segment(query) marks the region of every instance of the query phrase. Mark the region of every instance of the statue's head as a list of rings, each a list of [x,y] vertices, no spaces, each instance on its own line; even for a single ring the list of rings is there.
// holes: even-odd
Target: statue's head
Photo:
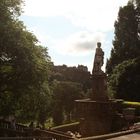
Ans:
[[[100,47],[101,47],[101,42],[97,42],[97,46]]]

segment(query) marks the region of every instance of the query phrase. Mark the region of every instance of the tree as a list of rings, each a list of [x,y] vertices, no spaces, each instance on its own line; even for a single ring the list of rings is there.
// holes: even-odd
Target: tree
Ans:
[[[54,80],[53,97],[53,102],[54,100],[53,104],[54,108],[53,118],[55,123],[58,124],[62,124],[62,123],[64,119],[62,118],[66,118],[66,121],[70,122],[72,118],[71,117],[75,108],[75,100],[78,99],[79,99],[83,97],[82,90],[82,86],[78,83],[66,81],[65,82],[55,81]],[[56,112],[59,112],[57,115]]]
[[[140,91],[139,87],[140,83],[140,56],[139,58],[133,59],[131,59],[127,61],[122,62],[121,64],[117,65],[113,71],[113,73],[110,78],[109,87],[111,91],[114,94],[115,98],[120,98],[129,101],[135,101],[140,102]]]
[[[139,97],[138,93],[139,91],[138,86],[140,83],[138,79],[139,75],[139,62],[138,62],[140,54],[140,1],[138,0],[130,0],[126,6],[120,8],[118,15],[118,19],[115,23],[115,37],[113,43],[113,47],[111,51],[111,55],[110,59],[107,60],[106,71],[108,75],[108,80],[109,88],[108,88],[111,93],[112,94],[117,98],[121,98],[127,100],[134,101],[138,101]]]
[[[91,75],[86,66],[80,65],[77,66],[79,67],[69,67],[65,65],[61,65],[57,66],[53,66],[52,75],[51,77],[52,81],[55,79],[59,81],[69,81],[79,83],[81,84],[84,92],[86,92],[91,86],[91,81],[90,79]]]
[[[115,67],[123,61],[135,58],[139,56],[140,54],[140,40],[139,36],[140,36],[139,32],[140,32],[139,28],[140,22],[140,18],[138,10],[138,5],[136,5],[135,6],[134,1],[130,1],[126,6],[120,8],[118,15],[118,19],[115,23],[115,37],[113,43],[113,47],[111,52],[111,56],[109,60],[107,60],[106,72],[110,75]]]
[[[18,18],[22,11],[21,7],[22,3],[22,0],[1,0],[0,3],[0,20],[1,18],[0,27],[0,72],[0,111],[1,115],[6,116],[13,114],[14,115],[21,120],[28,119],[39,119],[39,113],[42,109],[47,108],[47,99],[49,99],[49,89],[48,82],[49,72],[51,62],[50,58],[48,54],[47,48],[37,45],[38,41],[36,37],[26,29],[24,25]],[[41,102],[43,104],[40,106]]]

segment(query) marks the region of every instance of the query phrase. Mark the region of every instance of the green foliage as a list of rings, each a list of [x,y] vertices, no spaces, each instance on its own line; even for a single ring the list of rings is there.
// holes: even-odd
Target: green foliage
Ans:
[[[111,75],[113,70],[117,65],[126,60],[133,59],[139,56],[140,56],[140,33],[139,27],[140,23],[140,18],[138,10],[138,5],[135,5],[134,2],[130,2],[125,6],[120,8],[118,15],[118,19],[115,23],[115,35],[113,43],[113,47],[111,52],[111,56],[109,60],[107,60],[107,64],[106,69],[107,74]]]
[[[136,58],[138,59],[133,59],[126,61],[123,62],[114,68],[112,75],[110,76],[109,83],[109,87],[111,91],[114,94],[115,98],[119,98],[130,101],[140,101],[140,93],[139,95],[140,89],[139,90],[140,80],[140,58]]]
[[[54,66],[52,67],[52,71],[50,79],[50,82],[54,84],[52,84],[53,90],[52,88],[53,94],[53,98],[52,96],[53,102],[53,106],[52,104],[53,108],[54,106],[52,114],[54,123],[55,125],[59,125],[63,123],[68,123],[72,121],[72,119],[76,119],[74,118],[75,112],[75,100],[78,99],[85,97],[87,97],[88,94],[90,90],[91,85],[90,80],[91,75],[86,66],[80,65],[77,66],[79,67],[69,67],[65,65],[61,65],[63,66]]]
[[[64,118],[62,105],[61,105],[57,102],[56,101],[53,105],[53,113],[52,111],[53,123],[55,125],[61,125],[63,122]]]
[[[20,15],[22,11],[21,6],[23,4],[23,0],[11,0],[13,1],[9,0],[1,0],[0,3],[0,10],[1,16],[0,14],[1,24],[3,23],[1,22],[13,22],[9,20],[14,19],[15,19]]]
[[[80,84],[72,82],[65,81],[65,82],[54,81],[53,96],[53,102],[54,100],[53,104],[54,108],[53,113],[53,118],[56,125],[57,123],[57,125],[62,123],[64,119],[64,115],[65,116],[67,121],[69,122],[72,118],[71,117],[73,113],[75,106],[74,107],[75,103],[75,100],[78,99],[82,98],[83,96],[82,92],[82,88]],[[56,113],[57,112],[59,113]]]
[[[116,97],[116,98],[120,98],[132,101],[139,101],[140,97],[138,93],[139,93],[139,89],[138,85],[140,84],[139,77],[140,77],[139,68],[140,70],[139,66],[140,46],[140,5],[139,0],[132,0],[134,1],[129,1],[127,5],[123,7],[120,8],[117,21],[115,23],[115,35],[113,43],[113,47],[111,51],[111,57],[107,60],[106,71],[108,75],[109,85],[108,89],[110,95]]]
[[[123,103],[123,107],[126,108],[135,108],[136,109],[135,114],[138,116],[140,116],[140,102],[136,102],[124,101]]]
[[[53,70],[51,78],[53,79],[51,80],[65,81],[69,81],[79,83],[82,85],[82,88],[85,93],[91,86],[90,81],[90,77],[91,77],[90,73],[87,68],[87,67],[82,65],[78,65],[78,67],[69,67],[65,65],[61,65],[63,66],[53,66]]]
[[[22,10],[21,8],[22,0],[1,0],[0,3],[0,37],[1,35],[0,42],[0,99],[0,111],[1,115],[6,116],[13,114],[20,120],[35,120],[44,121],[46,116],[41,116],[42,112],[46,113],[50,104],[48,100],[50,99],[48,82],[50,65],[50,58],[48,54],[47,48],[37,45],[38,41],[36,37],[26,29],[22,22],[18,20],[18,16],[20,15]]]
[[[125,101],[123,104],[135,106],[136,107],[137,105],[140,109],[140,102],[135,102]]]

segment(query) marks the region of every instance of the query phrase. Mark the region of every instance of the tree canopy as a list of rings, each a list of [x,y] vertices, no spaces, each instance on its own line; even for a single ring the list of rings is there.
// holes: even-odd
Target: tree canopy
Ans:
[[[118,65],[117,65],[113,71],[113,73],[110,78],[109,87],[112,93],[114,94],[115,98],[119,98],[130,101],[135,101],[140,102],[139,86],[140,84],[140,56],[139,58],[133,59],[131,59],[127,61],[122,61],[124,62]]]
[[[22,22],[18,18],[22,12],[22,8],[23,0],[1,0],[0,3],[0,37],[1,35],[0,42],[0,99],[0,112],[3,116],[14,115],[18,118],[22,118],[31,119],[39,119],[39,113],[42,109],[47,108],[46,103],[48,106],[47,100],[49,97],[49,91],[48,80],[51,62],[50,58],[48,54],[47,48],[38,45],[38,41],[34,34],[28,31]]]
[[[71,116],[74,114],[75,104],[75,100],[78,99],[83,98],[82,85],[78,83],[67,81],[54,81],[53,90],[53,107],[54,105],[53,111],[53,115],[54,123],[58,125],[58,124],[62,124],[64,120],[70,122],[72,118]],[[65,116],[65,120],[64,118]]]
[[[138,57],[140,54],[140,16],[139,17],[140,11],[137,9],[139,9],[139,5],[137,5],[130,1],[126,6],[120,8],[118,15],[118,19],[115,22],[115,36],[113,42],[113,47],[111,51],[111,56],[109,60],[107,60],[106,72],[110,75],[115,67],[116,66],[122,62],[126,60],[132,59]]]
[[[109,91],[114,94],[115,97],[127,100],[134,101],[139,101],[139,91],[138,85],[140,85],[140,81],[138,80],[140,76],[139,64],[140,58],[139,60],[140,52],[140,1],[138,0],[132,0],[134,1],[129,1],[127,5],[123,7],[121,7],[118,14],[118,18],[115,22],[115,36],[113,42],[113,47],[111,51],[111,55],[109,59],[107,60],[106,71],[108,75]]]
[[[53,66],[52,70],[52,74],[51,78],[52,80],[65,81],[69,81],[79,83],[82,85],[82,88],[85,93],[90,87],[91,89],[91,82],[90,78],[91,76],[90,72],[89,72],[87,67],[82,65],[78,65],[78,67],[69,67],[65,65],[61,65],[57,66]]]

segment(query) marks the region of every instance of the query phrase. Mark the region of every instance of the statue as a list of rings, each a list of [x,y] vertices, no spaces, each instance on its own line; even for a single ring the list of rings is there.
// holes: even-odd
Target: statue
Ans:
[[[92,74],[102,74],[103,72],[101,69],[101,68],[103,65],[104,53],[102,49],[101,48],[101,43],[99,42],[98,41],[96,50],[95,55],[94,62]]]

